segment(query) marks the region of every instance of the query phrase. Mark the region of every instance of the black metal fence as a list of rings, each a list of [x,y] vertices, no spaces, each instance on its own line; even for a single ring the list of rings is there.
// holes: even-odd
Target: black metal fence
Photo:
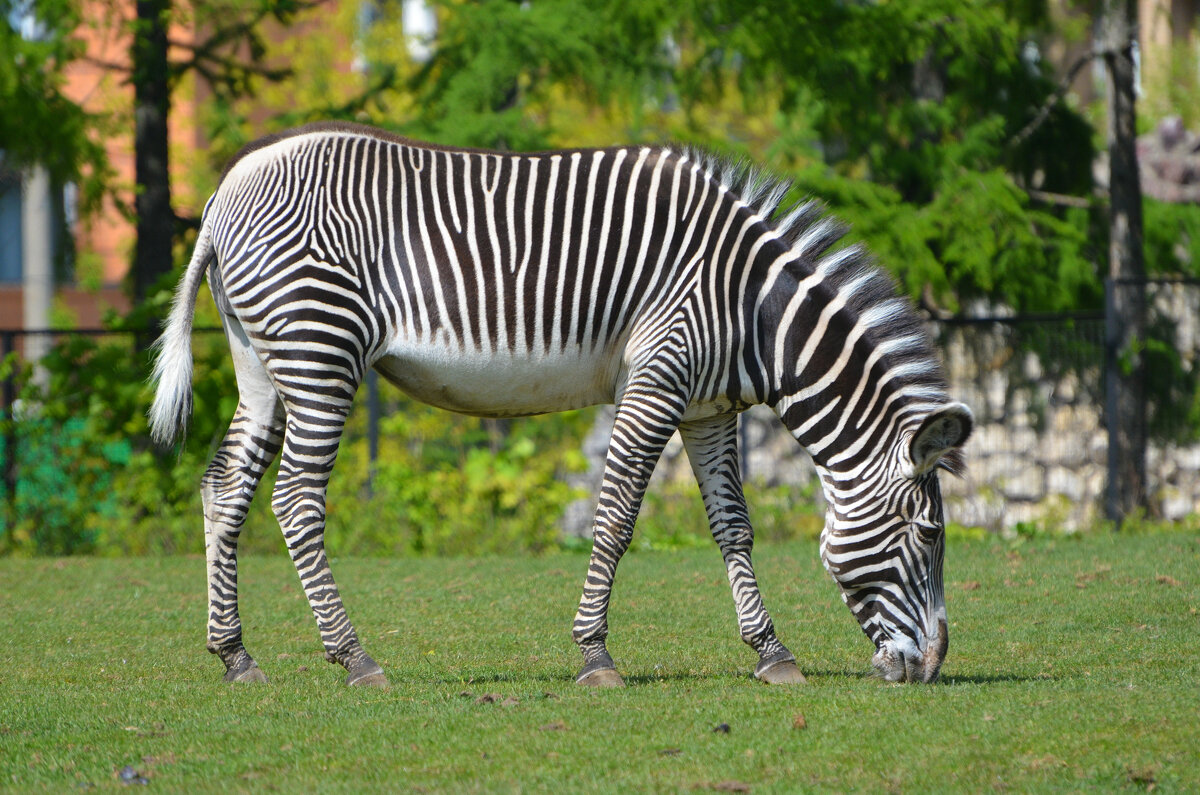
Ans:
[[[1085,524],[1102,516],[1098,504],[1106,484],[1104,407],[1105,317],[1099,312],[1068,315],[1035,315],[942,319],[930,326],[948,369],[954,396],[972,407],[980,424],[969,450],[972,474],[965,484],[949,486],[966,504],[967,512],[956,511],[965,523],[999,527],[1027,521],[1058,499],[1069,524]],[[1151,426],[1169,438],[1171,429],[1196,418],[1185,415],[1189,398],[1196,404],[1196,351],[1200,349],[1200,290],[1175,281],[1151,284],[1149,301],[1153,333],[1178,351],[1171,379],[1156,371],[1152,376],[1179,394],[1153,396]],[[3,378],[0,424],[4,495],[12,501],[22,476],[18,386],[16,373],[10,367]],[[1192,513],[1200,489],[1196,473],[1163,463],[1166,453],[1153,454],[1150,494],[1173,505],[1168,513]],[[0,330],[0,354],[21,354],[32,339],[58,342],[71,336],[125,341],[133,352],[144,344],[131,332],[96,329],[63,331]],[[372,372],[365,388],[366,431],[370,462],[376,461],[382,409],[377,379]],[[220,334],[220,328],[198,328],[198,334]]]

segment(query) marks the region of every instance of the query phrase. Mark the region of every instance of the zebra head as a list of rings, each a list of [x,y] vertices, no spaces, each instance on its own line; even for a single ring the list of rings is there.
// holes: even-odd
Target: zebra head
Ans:
[[[974,424],[970,410],[960,403],[946,403],[901,426],[874,460],[847,470],[821,467],[821,473],[828,509],[820,546],[823,563],[841,589],[842,598],[876,648],[871,664],[885,680],[897,682],[932,682],[937,676],[948,647],[948,632],[942,574],[945,532],[938,468],[956,469],[961,448]]]

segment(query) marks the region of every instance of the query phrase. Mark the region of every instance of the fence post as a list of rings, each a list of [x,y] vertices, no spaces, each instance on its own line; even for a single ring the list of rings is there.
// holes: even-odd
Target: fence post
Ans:
[[[15,367],[4,377],[3,390],[3,398],[5,411],[1,426],[3,430],[4,475],[6,510],[13,522],[9,523],[10,528],[15,521],[16,515],[16,490],[17,482],[15,406],[16,398],[16,371]],[[15,350],[16,332],[11,330],[2,331],[2,351],[0,351],[0,361],[6,360]]]

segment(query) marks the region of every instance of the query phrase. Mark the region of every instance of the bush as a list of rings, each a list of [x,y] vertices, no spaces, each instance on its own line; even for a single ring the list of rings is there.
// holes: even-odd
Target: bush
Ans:
[[[360,405],[351,419],[328,495],[327,543],[340,553],[433,555],[496,552],[539,552],[559,545],[559,521],[566,505],[580,495],[565,483],[565,474],[587,466],[578,449],[594,412],[582,411],[504,421],[493,421],[451,414],[402,397],[385,386],[387,412],[381,423],[380,453],[369,492],[365,408]]]
[[[237,387],[223,337],[195,335],[194,413],[186,437],[170,451],[157,450],[149,441],[145,410],[153,394],[144,377],[149,365],[146,353],[135,349],[133,336],[118,335],[103,342],[67,335],[41,362],[42,377],[34,380],[26,367],[21,393],[25,414],[15,422],[20,480],[12,511],[6,511],[0,534],[0,551],[28,554],[178,554],[204,551],[199,481],[237,406]],[[492,551],[539,551],[558,545],[558,521],[566,504],[578,496],[562,479],[567,471],[586,466],[578,450],[593,413],[585,411],[500,422],[459,416],[415,403],[385,386],[386,417],[380,422],[383,441],[374,473],[367,456],[365,405],[360,401],[349,421],[328,494],[327,543],[339,554],[459,554]],[[248,520],[241,547],[250,551],[278,551],[282,542],[268,502],[275,467],[267,473]]]

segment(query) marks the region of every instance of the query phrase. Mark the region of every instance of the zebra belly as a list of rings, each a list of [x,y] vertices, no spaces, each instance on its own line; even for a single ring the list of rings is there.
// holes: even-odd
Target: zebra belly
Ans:
[[[620,372],[620,357],[608,354],[571,351],[555,354],[515,354],[507,352],[450,350],[437,346],[393,345],[374,365],[377,371],[411,397],[434,406],[461,413],[487,417],[513,417],[561,411],[614,401]]]

